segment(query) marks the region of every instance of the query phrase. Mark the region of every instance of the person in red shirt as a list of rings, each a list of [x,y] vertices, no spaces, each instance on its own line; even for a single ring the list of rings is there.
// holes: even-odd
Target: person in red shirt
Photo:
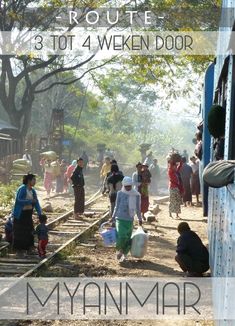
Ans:
[[[69,193],[72,193],[72,184],[71,177],[77,165],[77,160],[73,160],[71,164],[71,165],[68,166],[66,171],[64,175],[65,175],[65,178],[67,178],[67,186],[68,184],[67,188]]]
[[[168,164],[168,168],[169,188],[170,198],[169,211],[169,215],[172,219],[172,213],[176,213],[176,218],[179,219],[179,215],[181,212],[182,197],[183,191],[183,187],[180,175],[180,171],[182,166],[182,161],[177,163],[169,159]]]

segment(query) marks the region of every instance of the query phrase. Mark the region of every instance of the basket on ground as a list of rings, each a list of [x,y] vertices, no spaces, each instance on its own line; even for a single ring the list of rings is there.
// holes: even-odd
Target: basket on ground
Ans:
[[[102,235],[103,241],[105,246],[110,246],[114,244],[115,244],[116,240],[116,229],[114,227],[110,227],[106,228],[104,227],[111,223],[108,222],[105,222],[100,226],[100,230],[99,230],[101,237]]]

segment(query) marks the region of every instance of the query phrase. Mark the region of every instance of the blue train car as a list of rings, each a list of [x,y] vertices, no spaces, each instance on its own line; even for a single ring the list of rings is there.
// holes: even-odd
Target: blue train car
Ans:
[[[207,198],[207,189],[204,187],[204,212],[208,214],[208,232],[209,240],[210,262],[212,276],[217,277],[224,277],[229,281],[229,277],[235,277],[235,183],[219,189],[209,188]],[[229,0],[223,0],[223,8],[230,8],[230,26],[221,27],[220,30],[228,32],[226,37],[219,35],[218,46],[218,52],[221,48],[228,49],[227,55],[217,55],[215,65],[211,65],[206,72],[205,83],[205,91],[203,105],[203,109],[204,121],[207,121],[207,115],[211,102],[221,105],[226,111],[224,158],[226,160],[235,160],[235,57],[229,49],[231,44],[231,32],[235,30],[235,1]],[[204,129],[203,149],[204,153],[203,161],[203,165],[206,166],[208,162],[213,160],[213,140],[210,136],[206,127]],[[225,299],[228,289],[226,286],[218,290],[216,289],[214,294],[217,299],[220,297],[220,305],[224,312],[230,303]],[[217,321],[217,325],[223,325],[235,326],[235,320]],[[211,87],[213,81],[213,92],[211,92]]]
[[[211,265],[212,272],[214,276],[235,276],[235,223],[234,219],[235,205],[235,185],[230,185],[227,187],[217,189],[209,188],[208,207],[209,234]],[[235,160],[235,59],[233,55],[223,56],[221,55],[216,57],[216,62],[214,70],[214,97],[213,102],[224,107],[226,111],[225,141],[224,152],[224,160]],[[210,145],[210,138],[206,129],[204,137],[205,141],[204,148],[205,155],[204,160],[205,166],[209,159],[213,161],[213,154]],[[229,36],[227,40],[223,38],[218,43],[218,48],[222,44],[226,49],[229,44]],[[232,9],[234,13],[234,21],[232,22],[231,31],[235,22],[235,11]],[[230,1],[225,1],[224,6],[231,5]],[[204,115],[208,114],[206,105]]]

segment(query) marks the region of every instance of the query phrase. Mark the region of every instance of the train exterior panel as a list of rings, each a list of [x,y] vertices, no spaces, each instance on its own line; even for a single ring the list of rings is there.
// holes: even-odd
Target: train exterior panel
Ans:
[[[208,232],[209,240],[210,262],[212,276],[217,277],[224,277],[229,281],[229,277],[235,277],[235,188],[235,184],[232,184],[227,187],[217,189],[213,188],[209,188],[208,203]],[[235,160],[235,57],[228,51],[227,55],[217,55],[214,74],[214,102],[223,106],[226,110],[225,142],[224,151],[224,160]],[[227,287],[222,288],[224,289],[215,290],[214,295],[214,300],[220,298],[220,308],[226,311],[226,307],[230,304],[226,299]],[[230,27],[222,27],[220,30],[232,31],[235,23],[235,1],[227,0],[223,2],[223,8],[230,8],[233,18],[230,23]],[[209,142],[208,134],[205,138],[204,148],[207,158],[210,152],[210,160],[213,161],[213,154]],[[219,35],[218,49],[221,47],[228,48],[230,37],[230,32],[227,37],[223,38]],[[235,326],[235,320],[217,321],[217,325],[222,326]]]
[[[204,122],[203,127],[203,142],[204,146],[201,165],[202,165],[202,170],[204,169],[206,165],[210,162],[211,152],[211,137],[206,123],[211,106],[213,102],[214,80],[214,70],[215,66],[213,62],[208,68],[205,75],[203,92],[202,99],[202,117]],[[204,184],[202,188],[203,200],[203,216],[208,216],[208,187]]]

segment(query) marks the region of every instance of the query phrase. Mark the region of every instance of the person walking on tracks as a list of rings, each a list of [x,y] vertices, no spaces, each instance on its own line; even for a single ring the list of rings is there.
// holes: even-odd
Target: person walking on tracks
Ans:
[[[38,253],[40,258],[45,258],[46,256],[46,249],[48,242],[48,229],[46,225],[47,220],[47,216],[43,214],[44,215],[39,216],[39,220],[40,224],[36,227],[35,234],[37,234],[38,238]]]
[[[202,277],[205,272],[209,270],[209,254],[207,248],[203,244],[200,238],[195,232],[191,230],[187,222],[181,222],[178,226],[178,231],[180,235],[177,242],[177,248],[176,250],[177,254],[175,258],[176,261],[184,272],[187,273],[187,276],[198,277]]]
[[[122,190],[118,191],[114,210],[111,221],[113,226],[116,226],[117,236],[116,249],[118,250],[117,257],[118,260],[121,261],[125,260],[127,255],[130,250],[131,246],[131,238],[133,227],[134,217],[136,213],[139,221],[139,225],[142,225],[141,209],[141,199],[140,195],[136,190],[132,188],[133,184],[132,179],[126,176],[122,181]]]
[[[75,218],[79,218],[84,212],[85,206],[85,194],[84,185],[85,185],[83,173],[83,159],[81,158],[80,157],[77,161],[77,166],[74,171],[71,177],[73,187],[74,191],[75,200],[74,207],[74,216]]]
[[[13,222],[13,248],[21,250],[28,250],[34,246],[34,230],[33,221],[32,217],[34,209],[35,208],[39,216],[41,215],[41,208],[37,196],[36,192],[34,188],[36,181],[35,175],[31,174],[28,174],[23,177],[23,183],[18,189],[16,193],[16,198],[14,207],[12,215],[14,219]]]

